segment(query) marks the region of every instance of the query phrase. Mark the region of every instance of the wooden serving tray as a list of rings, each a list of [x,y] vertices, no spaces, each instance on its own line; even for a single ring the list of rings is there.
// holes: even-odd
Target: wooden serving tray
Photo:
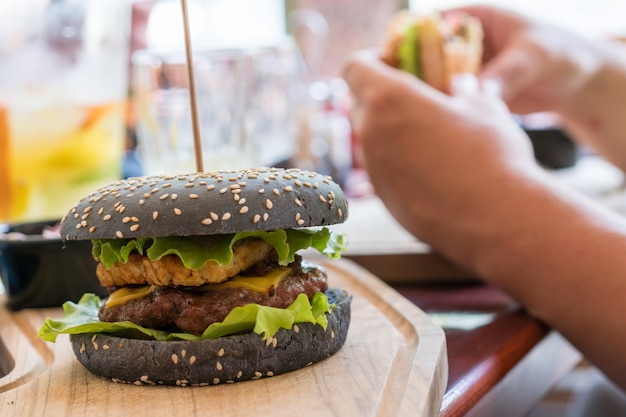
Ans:
[[[55,344],[44,342],[35,336],[46,316],[60,316],[61,308],[12,312],[0,306],[0,413],[1,417],[50,416],[110,417],[115,416],[187,416],[210,415],[247,416],[253,415],[292,416],[438,416],[447,381],[447,358],[444,332],[426,314],[375,276],[348,260],[329,261],[314,259],[327,267],[331,286],[347,289],[353,295],[351,324],[345,345],[337,354],[321,362],[295,372],[261,380],[206,387],[133,386],[116,383],[94,376],[77,362],[65,335],[60,336]]]

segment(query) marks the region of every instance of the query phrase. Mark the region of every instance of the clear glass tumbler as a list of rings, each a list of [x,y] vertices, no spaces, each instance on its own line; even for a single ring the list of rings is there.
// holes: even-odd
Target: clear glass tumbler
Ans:
[[[0,4],[0,224],[60,218],[74,202],[97,187],[121,177],[121,167],[125,144],[125,110],[128,87],[130,17],[130,2],[123,0],[3,0]]]

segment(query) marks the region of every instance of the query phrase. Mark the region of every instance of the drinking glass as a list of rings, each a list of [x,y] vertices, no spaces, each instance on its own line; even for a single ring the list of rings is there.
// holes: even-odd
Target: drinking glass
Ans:
[[[120,177],[125,143],[125,107],[128,85],[130,6],[126,0],[2,0],[0,7],[0,222],[11,223],[59,218],[80,198],[96,188]]]

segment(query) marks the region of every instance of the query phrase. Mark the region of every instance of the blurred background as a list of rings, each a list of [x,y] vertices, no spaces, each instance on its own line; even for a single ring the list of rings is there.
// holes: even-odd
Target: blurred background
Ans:
[[[0,9],[0,223],[46,220],[60,217],[68,206],[88,191],[119,177],[189,171],[195,170],[189,85],[184,48],[183,24],[180,0],[3,0]],[[354,197],[371,192],[363,175],[354,163],[348,114],[350,95],[340,75],[342,59],[352,51],[380,45],[390,16],[403,7],[423,12],[472,2],[455,0],[341,0],[188,0],[199,122],[206,170],[244,167],[254,165],[297,166],[333,175]],[[626,25],[622,19],[626,4],[617,0],[527,1],[486,1],[573,28],[587,36],[621,38],[626,34]],[[549,114],[519,120],[528,128],[540,161],[548,168],[565,168],[574,165],[582,151],[573,145]]]

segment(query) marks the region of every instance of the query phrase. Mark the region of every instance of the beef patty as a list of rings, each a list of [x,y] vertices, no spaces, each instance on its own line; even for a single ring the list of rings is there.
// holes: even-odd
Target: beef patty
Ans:
[[[102,305],[99,312],[100,321],[113,322],[127,320],[147,328],[186,332],[201,335],[210,324],[223,321],[227,314],[235,307],[252,303],[279,308],[287,308],[300,293],[305,293],[310,300],[316,292],[325,292],[328,288],[326,271],[322,268],[314,264],[303,262],[298,256],[295,262],[289,265],[292,269],[291,273],[280,281],[277,287],[271,290],[268,294],[241,287],[213,289],[208,284],[200,290],[196,287],[166,286],[158,286],[145,297],[134,299],[120,305],[109,307]],[[262,269],[268,269],[263,264]]]

